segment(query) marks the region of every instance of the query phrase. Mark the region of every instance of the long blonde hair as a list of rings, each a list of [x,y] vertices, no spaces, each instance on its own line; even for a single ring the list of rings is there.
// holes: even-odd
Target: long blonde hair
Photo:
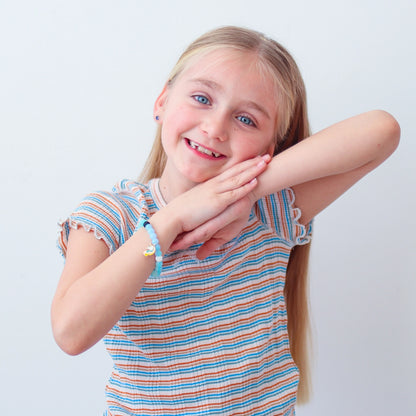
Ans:
[[[310,135],[306,103],[306,93],[303,80],[295,61],[285,48],[275,41],[256,31],[232,26],[226,26],[211,31],[201,36],[190,45],[181,56],[170,74],[167,85],[172,84],[178,76],[190,62],[192,58],[217,49],[229,48],[257,54],[259,68],[271,76],[275,83],[277,95],[276,103],[277,107],[277,124],[274,155],[294,145]],[[284,291],[288,316],[288,329],[291,353],[300,373],[300,380],[298,392],[298,403],[306,403],[310,394],[309,336],[308,271],[308,264],[310,244],[293,247],[289,260]],[[161,143],[161,127],[159,124],[152,149],[140,177],[141,181],[146,182],[152,178],[161,177],[166,163],[166,156]]]

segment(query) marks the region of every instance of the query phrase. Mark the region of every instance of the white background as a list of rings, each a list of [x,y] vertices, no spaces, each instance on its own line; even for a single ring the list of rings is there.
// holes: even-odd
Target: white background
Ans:
[[[415,2],[411,0],[218,1],[60,0],[16,1],[0,0],[0,162],[1,184],[0,254],[1,274],[0,303],[1,329],[0,358],[0,408],[3,415],[98,415],[104,409],[104,386],[112,365],[101,343],[79,357],[67,357],[54,343],[50,329],[49,306],[64,262],[55,247],[57,221],[70,213],[87,191],[110,188],[120,177],[136,178],[150,149],[155,128],[152,118],[152,105],[179,53],[197,36],[210,29],[225,24],[242,25],[265,32],[287,46],[299,63],[307,85],[311,124],[314,131],[352,115],[374,108],[386,109],[397,118],[402,128],[402,141],[394,156],[316,218],[311,267],[311,297],[315,340],[314,395],[310,403],[298,409],[298,416],[337,415],[415,415],[416,336],[415,277],[415,176],[416,139],[415,116]]]

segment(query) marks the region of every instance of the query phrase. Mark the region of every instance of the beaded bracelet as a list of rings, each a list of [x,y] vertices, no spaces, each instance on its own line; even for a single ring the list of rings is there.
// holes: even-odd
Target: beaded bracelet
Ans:
[[[146,231],[147,231],[149,235],[151,240],[151,244],[142,252],[145,257],[155,255],[156,264],[155,268],[151,274],[152,277],[156,277],[160,276],[162,269],[162,263],[163,257],[161,251],[159,242],[156,234],[151,224],[146,220],[141,219],[139,223],[139,227],[144,227]]]

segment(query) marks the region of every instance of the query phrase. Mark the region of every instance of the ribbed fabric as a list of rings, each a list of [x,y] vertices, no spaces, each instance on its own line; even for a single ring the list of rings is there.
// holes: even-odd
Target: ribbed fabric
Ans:
[[[238,237],[227,243],[207,259],[200,261],[194,255],[199,246],[193,246],[186,250],[167,253],[163,259],[163,269],[160,277],[150,277],[124,315],[103,340],[114,362],[114,368],[106,388],[107,406],[106,415],[183,415],[225,415],[293,415],[298,381],[298,371],[290,354],[287,330],[287,317],[283,294],[286,269],[291,248],[296,244],[303,244],[309,241],[311,229],[297,223],[301,213],[294,206],[294,193],[288,189],[257,201],[247,225]],[[80,225],[105,241],[111,254],[131,236],[141,215],[148,217],[165,204],[158,188],[158,180],[151,180],[147,186],[130,181],[121,181],[111,193],[99,192],[88,195],[69,218],[63,222],[58,244],[65,256],[69,230]]]

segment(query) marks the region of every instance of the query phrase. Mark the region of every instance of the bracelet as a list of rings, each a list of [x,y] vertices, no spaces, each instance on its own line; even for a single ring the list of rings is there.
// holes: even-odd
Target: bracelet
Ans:
[[[151,244],[143,251],[143,255],[147,257],[150,256],[155,255],[156,264],[155,268],[151,274],[152,277],[159,277],[161,273],[162,269],[162,265],[163,257],[161,251],[159,242],[156,234],[151,224],[146,220],[141,219],[139,223],[139,228],[144,227],[146,231],[147,231],[149,235],[151,240]]]

